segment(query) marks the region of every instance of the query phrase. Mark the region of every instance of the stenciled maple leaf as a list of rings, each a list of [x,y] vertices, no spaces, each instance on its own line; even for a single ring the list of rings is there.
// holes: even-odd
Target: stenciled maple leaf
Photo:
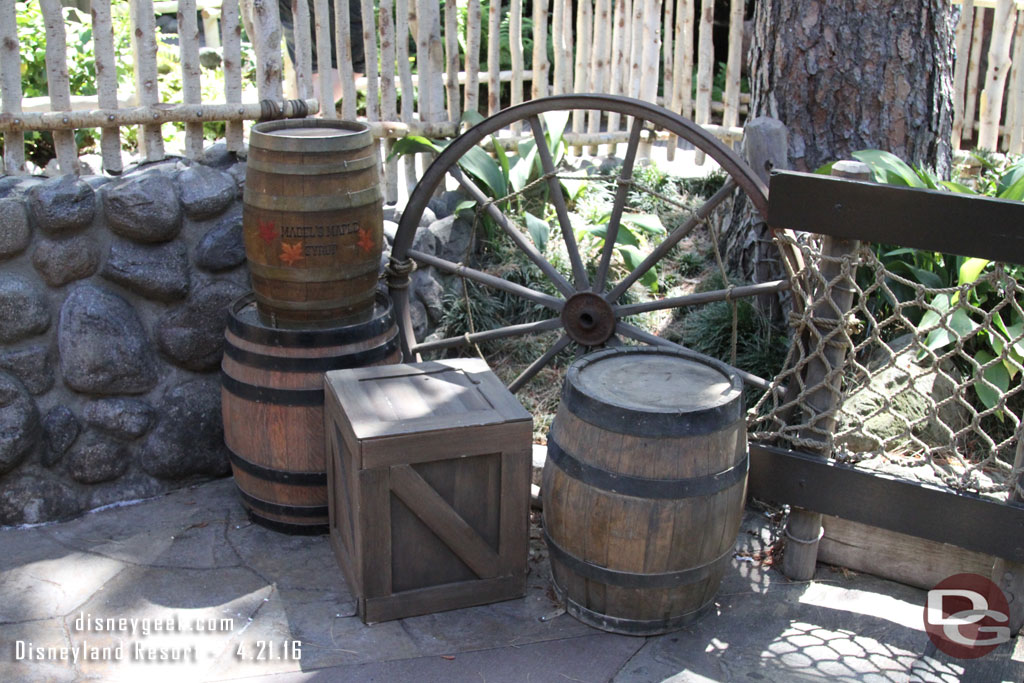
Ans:
[[[370,229],[366,228],[359,228],[359,238],[356,244],[366,253],[370,253],[375,248],[376,243]]]
[[[267,221],[268,222],[260,221],[258,223],[258,230],[260,238],[264,240],[269,246],[278,236],[273,222]]]
[[[304,259],[303,248],[303,243],[299,242],[291,244],[282,241],[282,252],[280,255],[280,260],[289,265],[294,265],[296,262]]]

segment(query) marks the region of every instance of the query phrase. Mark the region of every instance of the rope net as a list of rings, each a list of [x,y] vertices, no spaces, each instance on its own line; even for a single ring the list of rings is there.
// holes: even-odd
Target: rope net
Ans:
[[[822,237],[806,234],[779,233],[775,239],[782,252],[800,256],[786,262],[801,264],[789,270],[792,281],[791,346],[783,369],[749,414],[751,439],[814,452],[890,474],[944,484],[954,489],[993,494],[1010,491],[1021,474],[1021,457],[1014,468],[1024,397],[1021,376],[1024,353],[1024,288],[1014,275],[1024,274],[1020,267],[972,260],[966,267],[983,271],[973,282],[960,271],[959,286],[926,286],[919,282],[940,279],[896,256],[902,253],[873,245],[849,243],[847,253],[822,254]],[[929,254],[939,265],[943,256]]]

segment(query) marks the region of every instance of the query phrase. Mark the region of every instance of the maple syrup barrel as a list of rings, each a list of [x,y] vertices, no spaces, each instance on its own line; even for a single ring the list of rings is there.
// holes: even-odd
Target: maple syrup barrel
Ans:
[[[544,528],[556,591],[576,618],[604,630],[631,635],[651,635],[673,631],[702,616],[711,608],[723,574],[729,564],[742,517],[748,461],[741,381],[728,366],[685,352],[652,347],[610,349],[582,357],[568,369],[560,407],[550,430],[542,484]]]
[[[254,124],[250,136],[243,204],[243,229],[245,249],[258,311],[263,322],[277,327],[329,327],[368,319],[373,308],[383,242],[383,222],[377,146],[366,124],[322,119],[292,119]]]
[[[222,410],[225,443],[228,447],[234,478],[244,504],[254,522],[289,533],[310,534],[328,532],[328,502],[323,424],[324,373],[330,370],[394,363],[400,360],[399,337],[389,299],[379,292],[368,320],[343,327],[308,330],[278,329],[264,325],[257,314],[253,294],[245,295],[231,306],[222,365]]]

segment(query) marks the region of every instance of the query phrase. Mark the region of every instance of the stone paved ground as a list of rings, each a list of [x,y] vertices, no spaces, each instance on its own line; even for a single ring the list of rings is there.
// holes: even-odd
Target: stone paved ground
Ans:
[[[133,505],[99,511],[64,524],[0,530],[0,681],[6,683],[48,681],[300,681],[614,681],[624,683],[647,681],[1020,681],[1024,680],[1024,638],[972,663],[925,655],[930,644],[922,628],[923,590],[821,567],[814,582],[792,583],[756,563],[735,559],[722,587],[716,611],[698,624],[673,634],[648,639],[605,634],[564,615],[541,621],[556,609],[547,588],[548,565],[542,556],[532,557],[527,598],[365,627],[356,616],[352,595],[342,582],[326,538],[288,537],[249,523],[228,478]],[[121,661],[61,662],[29,657],[39,648],[77,646],[114,648],[121,642]],[[738,542],[738,551],[757,551],[768,533],[760,515],[750,512]],[[131,632],[131,621],[116,633],[97,630],[97,620],[138,619],[137,629],[148,626],[151,633]],[[144,662],[162,651],[183,655],[183,661]],[[301,659],[288,659],[292,641],[300,642]],[[168,621],[189,632],[157,632]]]

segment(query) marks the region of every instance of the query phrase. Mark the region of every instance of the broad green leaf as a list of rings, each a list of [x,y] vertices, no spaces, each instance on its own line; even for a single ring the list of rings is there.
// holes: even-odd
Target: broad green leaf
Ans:
[[[990,261],[986,259],[976,258],[971,257],[965,260],[959,269],[959,276],[958,285],[971,284],[976,281]]]
[[[625,264],[630,271],[636,269],[643,262],[645,255],[638,247],[631,245],[621,245],[616,248],[622,257]],[[657,291],[657,270],[653,267],[647,270],[640,279],[641,283],[652,291]]]
[[[535,216],[529,212],[524,212],[524,216],[527,228],[532,240],[539,251],[543,253],[547,244],[550,231],[550,227],[548,223]]]
[[[897,273],[902,272],[926,287],[935,288],[941,288],[944,284],[941,278],[934,272],[923,269],[902,261],[898,261],[888,265],[889,270]]]
[[[423,153],[425,152],[436,153],[441,151],[444,146],[434,142],[422,136],[409,135],[395,141],[392,147],[392,152],[388,157],[387,161],[409,154]]]
[[[852,156],[870,167],[872,171],[876,181],[921,188],[926,187],[925,183],[920,179],[914,169],[894,155],[883,150],[872,149],[853,152]]]
[[[639,246],[639,243],[635,235],[625,226],[620,224],[618,232],[616,236],[616,243],[622,245]],[[587,226],[579,230],[580,233],[589,234],[604,240],[607,238],[607,231],[608,225],[605,223],[592,226]]]
[[[511,166],[509,174],[509,180],[513,190],[518,193],[529,183],[537,157],[537,152],[536,145],[533,140],[527,140],[519,144],[519,159]]]
[[[503,146],[500,142],[497,136],[492,135],[491,138],[492,139],[496,157],[507,183],[510,173],[510,164],[508,156]]]
[[[944,181],[939,181],[940,185],[954,192],[968,194],[972,194],[976,195],[977,193],[974,189],[964,184],[952,181]]]
[[[464,210],[472,209],[477,206],[477,202],[472,199],[466,199],[458,203],[455,208],[455,213],[457,214]]]
[[[1024,177],[1021,177],[1004,191],[996,195],[998,198],[1010,200],[1020,201],[1024,200]]]
[[[492,197],[501,198],[508,194],[508,190],[504,175],[498,162],[493,158],[482,148],[478,146],[472,146],[459,161],[459,165],[467,172],[486,185]]]
[[[667,232],[657,215],[649,214],[623,213],[621,220],[622,223],[627,223],[647,233],[661,235]]]
[[[931,173],[923,169],[915,168],[915,173],[927,189],[936,190],[938,189],[938,179],[934,177]]]
[[[580,196],[588,181],[584,179],[561,178],[560,181],[562,186],[566,191],[570,201],[576,201]]]
[[[954,342],[958,338],[967,338],[974,334],[979,325],[972,320],[965,309],[957,308],[949,318],[946,327],[938,327],[930,332],[926,340],[925,345],[928,349],[939,350]],[[925,327],[925,317],[932,312],[928,311],[922,319],[922,324],[918,327]],[[929,325],[937,323],[937,318],[935,323],[929,321]]]
[[[832,161],[821,166],[813,172],[817,174],[831,175],[832,169],[836,162]]]
[[[1010,189],[1014,185],[1024,178],[1024,163],[1018,163],[1006,169],[999,177],[996,188],[996,196],[1002,198],[1007,198],[1006,194]]]
[[[564,133],[570,114],[569,110],[557,110],[548,112],[543,115],[543,120],[547,127],[547,131],[546,135],[549,149],[553,161],[557,165],[561,158],[564,149],[562,142]]]
[[[987,408],[992,408],[996,406],[1000,395],[1005,393],[1009,388],[1010,377],[1002,363],[997,363],[983,371],[983,377],[985,381],[980,381],[977,370],[974,371],[974,381],[973,386],[978,397]],[[978,351],[973,359],[983,366],[991,361],[996,357],[985,351]]]
[[[475,126],[484,120],[486,118],[476,110],[466,110],[461,117],[461,122],[467,123],[471,126]]]

